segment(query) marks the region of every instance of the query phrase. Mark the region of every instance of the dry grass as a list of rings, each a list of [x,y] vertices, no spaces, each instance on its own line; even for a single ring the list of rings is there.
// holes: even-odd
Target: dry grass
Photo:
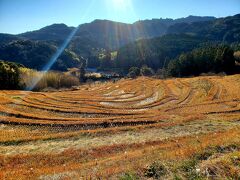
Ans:
[[[21,68],[20,70],[21,74],[21,84],[23,84],[24,85],[26,89],[28,89],[34,86],[34,89],[32,90],[40,91],[38,90],[43,90],[47,88],[53,88],[57,89],[62,88],[70,88],[73,86],[78,86],[79,84],[79,79],[76,77],[62,73],[58,72],[41,72],[30,69],[25,68]],[[38,81],[38,82],[35,86],[36,81]]]
[[[209,147],[226,146],[234,144],[239,147],[240,141],[240,133],[239,129],[240,121],[240,75],[221,77],[203,77],[180,79],[159,80],[141,77],[135,80],[121,80],[116,83],[107,82],[100,84],[90,84],[81,86],[81,89],[76,91],[46,92],[0,91],[0,120],[2,124],[0,128],[0,174],[7,179],[18,177],[24,179],[40,178],[44,179],[59,178],[90,178],[94,179],[98,178],[116,179],[126,172],[133,172],[134,176],[138,176],[142,179],[146,178],[144,173],[149,165],[155,161],[163,162],[166,168],[165,178],[173,179],[176,175],[184,179],[194,175],[184,171],[178,168],[187,165],[180,162],[188,162],[198,154],[205,152]],[[201,170],[207,167],[216,171],[217,176],[235,178],[238,174],[238,170],[231,159],[237,152],[224,152],[221,156],[213,157],[215,161],[205,160],[198,160],[196,165]],[[226,173],[227,168],[232,170],[230,174]],[[208,177],[204,173],[198,176]],[[222,162],[223,166],[217,167]]]

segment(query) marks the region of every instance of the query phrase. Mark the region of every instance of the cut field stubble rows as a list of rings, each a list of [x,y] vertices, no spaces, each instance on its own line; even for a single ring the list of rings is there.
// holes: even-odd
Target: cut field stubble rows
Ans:
[[[1,175],[5,178],[13,178],[17,176],[24,178],[43,177],[47,178],[56,176],[65,178],[84,177],[110,177],[115,178],[124,171],[140,169],[146,164],[150,163],[156,159],[174,159],[186,157],[211,145],[222,145],[233,142],[240,143],[239,137],[240,133],[238,129],[240,124],[240,75],[221,77],[203,77],[179,79],[160,80],[142,77],[135,80],[125,79],[112,83],[93,84],[81,86],[81,90],[56,92],[46,92],[0,91],[0,155]]]

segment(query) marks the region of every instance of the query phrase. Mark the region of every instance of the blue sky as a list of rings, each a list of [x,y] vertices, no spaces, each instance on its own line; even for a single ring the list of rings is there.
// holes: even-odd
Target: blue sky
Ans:
[[[157,18],[176,18],[185,17],[189,15],[210,16],[222,17],[235,14],[240,13],[240,0],[0,0],[0,33],[8,33],[15,34],[38,29],[54,23],[64,23],[70,26],[76,26],[80,24],[90,22],[96,19],[107,19],[121,22],[132,23],[138,20]]]

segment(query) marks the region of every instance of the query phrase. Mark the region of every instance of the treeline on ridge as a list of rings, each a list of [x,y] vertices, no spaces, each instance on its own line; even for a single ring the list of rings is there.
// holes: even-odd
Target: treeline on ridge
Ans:
[[[128,74],[129,77],[134,78],[140,75],[146,75],[151,76],[155,74],[159,77],[179,77],[196,76],[200,75],[204,73],[208,73],[210,72],[215,74],[225,72],[223,73],[229,74],[240,73],[240,66],[236,64],[240,63],[240,51],[234,52],[233,48],[227,45],[221,44],[207,44],[209,45],[202,46],[198,48],[192,49],[194,50],[188,52],[182,53],[175,58],[170,60],[168,64],[162,68],[154,69],[146,65],[141,66],[143,67],[135,66],[130,68]],[[146,71],[149,73],[141,73]]]

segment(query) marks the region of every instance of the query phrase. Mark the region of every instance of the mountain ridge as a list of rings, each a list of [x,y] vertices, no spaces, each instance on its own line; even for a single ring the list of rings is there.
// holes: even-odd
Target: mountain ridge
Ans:
[[[200,44],[207,42],[216,42],[220,43],[225,42],[230,44],[240,42],[240,28],[236,25],[240,24],[240,14],[223,18],[189,16],[186,18],[180,18],[176,20],[170,19],[157,19],[138,21],[132,24],[121,23],[109,20],[101,20],[97,19],[90,23],[86,23],[79,26],[77,32],[66,49],[83,58],[88,59],[91,65],[98,64],[102,57],[106,57],[109,53],[117,51],[116,58],[120,64],[124,64],[123,67],[128,68],[130,62],[138,63],[137,61],[141,60],[145,64],[149,64],[149,65],[157,68],[161,67],[166,58],[171,59],[180,53],[179,50],[185,52],[190,51],[195,48]],[[60,46],[73,30],[74,28],[61,23],[44,27],[37,31],[29,32],[18,35],[0,34],[0,49],[3,49],[3,53],[0,57],[15,57],[13,56],[4,56],[8,54],[4,46],[8,46],[8,41],[11,42],[15,40],[29,40],[35,42],[40,42],[47,43],[56,47]],[[21,61],[16,58],[6,59],[5,60]],[[142,47],[145,47],[144,50],[147,54],[141,54]],[[196,36],[197,42],[193,39],[196,37],[189,37],[191,36]],[[187,48],[182,48],[184,42],[184,46]],[[174,36],[175,33],[179,36]],[[129,59],[129,61],[122,61],[125,60]],[[157,49],[153,47],[159,47]]]
[[[143,38],[148,38],[160,36],[164,35],[167,31],[168,27],[176,23],[181,22],[191,23],[197,21],[207,21],[217,19],[214,17],[191,16],[184,18],[172,19],[168,18],[164,19],[160,18],[160,19],[145,20],[137,21],[131,24],[129,23],[125,23],[108,20],[97,19],[89,23],[80,24],[78,27],[78,30],[75,37],[82,36],[87,36],[84,33],[88,32],[90,37],[91,36],[98,39],[105,48],[115,49],[121,46],[138,39]],[[22,33],[15,35],[16,37],[25,38],[32,40],[42,40],[44,41],[49,40],[62,41],[67,38],[67,37],[71,32],[74,28],[63,23],[55,24],[46,26],[38,30]],[[105,38],[99,38],[99,33],[103,33],[107,34],[108,32],[112,32],[112,36],[108,39],[112,39],[108,43],[110,44],[108,48],[106,44],[103,44],[103,41],[109,41]],[[126,38],[127,35],[130,38]]]
[[[177,19],[169,18],[156,18],[140,20],[136,21],[132,23],[128,23],[117,21],[105,19],[96,19],[90,22],[86,23],[79,24],[79,25],[75,27],[76,26],[70,26],[62,22],[63,23],[55,23],[47,25],[39,29],[34,30],[30,31],[22,32],[23,33],[13,34],[18,36],[22,34],[36,31],[49,27],[56,25],[64,25],[66,27],[71,28],[75,28],[82,25],[87,24],[94,23],[96,21],[106,21],[118,23],[129,25],[131,25],[135,24],[139,22],[152,21],[166,21],[170,20],[175,21],[183,21],[185,19],[191,19],[195,18],[196,19],[191,22],[200,21],[202,20],[200,18],[206,19],[203,21],[208,20],[212,20],[217,18],[213,16],[202,16],[190,15],[186,17],[176,18]],[[8,33],[0,33],[1,34],[10,34]],[[197,19],[199,20],[196,20]]]

